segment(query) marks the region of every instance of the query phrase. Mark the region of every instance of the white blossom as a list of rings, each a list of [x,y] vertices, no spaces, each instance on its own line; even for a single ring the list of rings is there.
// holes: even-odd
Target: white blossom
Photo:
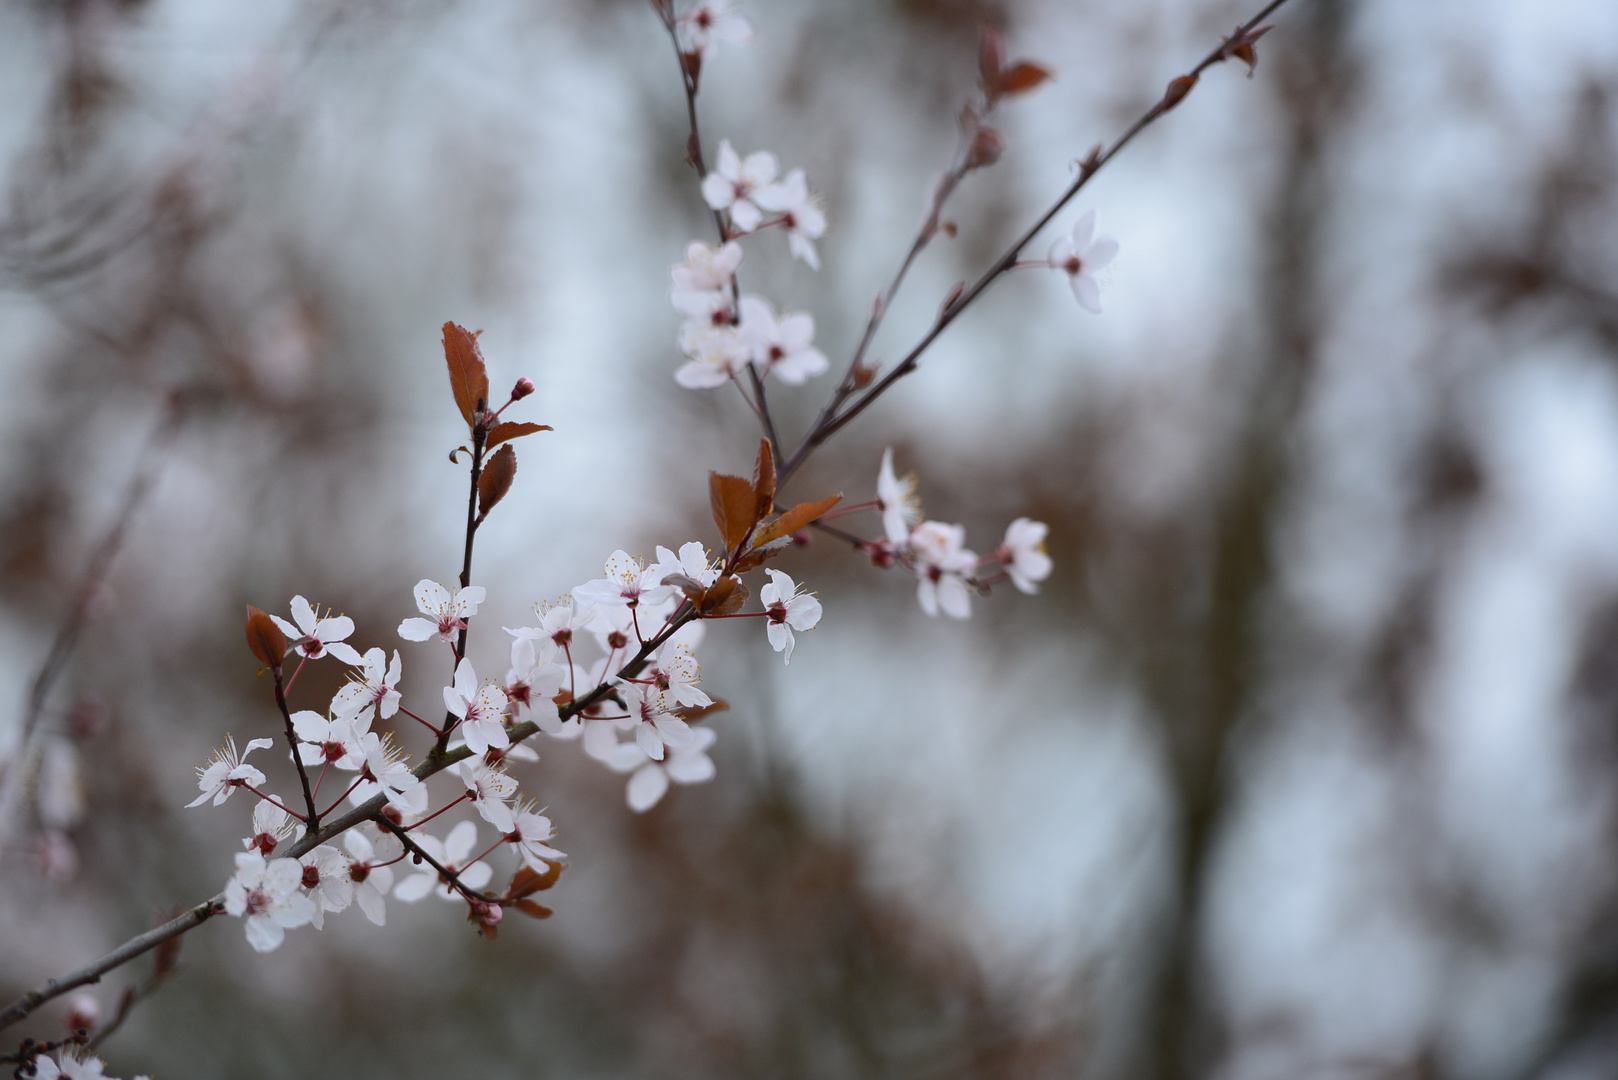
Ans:
[[[291,835],[295,827],[295,819],[283,808],[267,800],[261,800],[253,811],[252,818],[253,836],[243,840],[245,849],[258,851],[267,858],[281,842]]]
[[[966,620],[970,614],[970,593],[966,579],[976,570],[977,555],[964,547],[964,530],[963,526],[927,521],[915,527],[910,539],[910,546],[920,580],[918,586],[918,600],[926,615],[936,616],[940,609],[951,618]]]
[[[428,579],[423,579],[415,586],[414,593],[418,608],[426,618],[412,618],[404,620],[398,628],[399,635],[407,640],[426,641],[435,635],[445,643],[454,643],[460,631],[466,629],[466,620],[475,614],[486,595],[486,590],[478,586],[467,586],[452,593],[443,586]]]
[[[302,886],[316,907],[310,921],[317,930],[322,929],[324,912],[342,912],[354,901],[354,882],[349,869],[349,860],[337,848],[322,844],[303,855],[299,861],[302,866]]]
[[[543,874],[548,868],[546,861],[563,862],[568,856],[546,843],[553,838],[552,823],[548,817],[538,814],[529,806],[523,806],[515,815],[513,828],[506,832],[505,839],[514,845],[527,865]]]
[[[506,705],[505,692],[491,683],[480,684],[470,661],[463,658],[457,666],[453,686],[444,688],[443,696],[447,709],[460,720],[457,729],[474,753],[481,755],[491,747],[504,748],[511,742],[502,721]]]
[[[282,858],[267,862],[259,852],[253,851],[235,855],[236,871],[225,887],[225,909],[231,915],[245,918],[246,939],[256,952],[271,952],[283,942],[285,930],[305,925],[316,915],[316,904],[300,891],[304,869],[296,859]]]
[[[779,213],[781,225],[786,229],[791,253],[817,271],[821,268],[814,241],[824,235],[827,223],[823,212],[808,190],[804,172],[797,168],[781,181],[758,191],[753,201],[764,210]]]
[[[481,816],[503,834],[511,831],[513,827],[512,809],[507,803],[518,791],[518,782],[502,770],[488,766],[478,757],[465,760],[452,767],[466,787],[468,796]]]
[[[718,41],[730,44],[744,44],[754,37],[754,26],[746,17],[731,10],[729,0],[703,0],[677,19],[681,34],[683,51],[698,54],[706,61],[711,58]]]
[[[801,313],[790,313],[777,320],[768,303],[758,297],[749,295],[741,298],[741,337],[749,346],[753,363],[765,373],[772,373],[790,385],[801,385],[810,377],[824,373],[830,367],[827,358],[818,350],[812,347],[814,324],[811,316]]]
[[[265,781],[265,775],[255,767],[245,764],[245,758],[254,750],[273,746],[273,741],[266,738],[252,739],[239,757],[233,737],[227,735],[227,744],[216,751],[207,766],[197,768],[198,781],[202,794],[186,806],[191,808],[211,799],[216,806],[224,802],[236,788],[242,786],[261,787]]]
[[[771,580],[760,590],[760,600],[767,612],[766,630],[772,649],[784,653],[784,662],[789,664],[794,645],[794,632],[812,629],[822,617],[822,607],[814,595],[797,593],[798,587],[786,573],[772,568],[766,571]]]
[[[885,449],[877,482],[877,501],[883,520],[885,534],[892,544],[901,545],[908,541],[913,527],[920,517],[921,509],[916,496],[917,478],[913,472],[901,479],[895,476],[892,461],[892,447]]]
[[[637,745],[630,743],[621,744],[606,761],[615,771],[632,773],[626,789],[626,797],[629,807],[637,812],[644,812],[657,804],[667,791],[671,780],[683,784],[701,783],[712,779],[715,774],[714,764],[706,751],[716,740],[716,733],[709,727],[693,728],[693,740],[689,745],[670,752],[664,762],[652,761]]]
[[[1049,528],[1045,523],[1019,517],[1008,526],[1003,542],[997,550],[996,557],[1002,564],[1017,589],[1026,594],[1035,594],[1038,590],[1037,583],[1048,577],[1052,568],[1052,562],[1044,547]]]
[[[321,619],[306,599],[299,594],[291,600],[291,610],[296,626],[272,615],[272,619],[292,643],[292,649],[306,659],[318,659],[329,653],[346,663],[358,665],[361,661],[360,654],[344,641],[354,630],[353,621],[345,616],[329,616]]]
[[[728,210],[733,224],[743,232],[750,232],[758,226],[764,216],[754,199],[755,194],[774,182],[778,168],[775,156],[767,151],[756,152],[741,159],[727,140],[721,140],[715,170],[702,180],[701,190],[707,204],[716,211]]]
[[[344,842],[350,857],[348,872],[354,888],[354,900],[370,921],[377,925],[385,925],[385,897],[392,888],[394,875],[391,866],[385,865],[398,855],[400,844],[391,836],[379,837],[376,845],[358,829],[353,829],[344,834]]]
[[[1068,274],[1074,295],[1082,307],[1094,313],[1101,313],[1100,290],[1095,273],[1108,265],[1118,254],[1119,244],[1110,237],[1093,238],[1095,223],[1095,211],[1087,211],[1075,224],[1070,236],[1061,238],[1054,242],[1049,252],[1049,262],[1052,267]]]
[[[364,654],[361,678],[354,678],[338,691],[331,703],[331,711],[339,717],[357,717],[370,710],[379,708],[381,719],[391,718],[398,710],[401,696],[397,688],[402,672],[400,656],[397,650],[393,652],[391,665],[385,664],[385,655],[383,649],[374,647]]]

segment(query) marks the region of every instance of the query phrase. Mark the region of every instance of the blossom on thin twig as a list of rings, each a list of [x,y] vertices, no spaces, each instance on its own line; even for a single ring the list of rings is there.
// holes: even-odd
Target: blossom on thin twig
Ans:
[[[967,579],[978,564],[976,553],[964,548],[964,530],[963,526],[927,521],[917,526],[911,535],[910,546],[920,580],[918,586],[918,600],[926,615],[936,616],[940,610],[952,618],[963,620],[970,616],[970,593],[967,586]]]
[[[899,545],[908,541],[912,528],[920,518],[921,510],[917,495],[917,476],[912,472],[901,479],[895,476],[892,462],[893,456],[891,447],[884,450],[877,483],[877,500],[887,538],[892,544]]]
[[[443,689],[443,698],[448,711],[459,719],[457,729],[475,754],[483,754],[491,747],[504,748],[511,744],[502,721],[506,704],[504,692],[492,684],[486,683],[481,685],[469,660],[463,658],[456,668],[454,685]]]
[[[814,323],[812,317],[803,313],[788,313],[778,320],[767,302],[757,296],[742,296],[740,336],[750,349],[752,362],[764,373],[773,373],[788,385],[801,385],[810,377],[824,373],[830,367],[827,358],[812,346]]]
[[[1087,211],[1075,224],[1070,236],[1060,238],[1052,244],[1049,254],[1049,262],[1052,267],[1068,274],[1073,292],[1081,306],[1094,313],[1101,313],[1100,290],[1095,273],[1108,265],[1118,255],[1119,247],[1118,242],[1110,237],[1093,238],[1095,223],[1095,211]]]
[[[827,223],[823,212],[808,189],[803,169],[795,169],[781,181],[761,189],[754,197],[756,204],[766,210],[780,214],[779,224],[787,230],[790,252],[815,270],[821,269],[814,241],[824,235]]]
[[[268,861],[256,850],[235,855],[236,871],[225,887],[224,903],[227,913],[244,918],[247,941],[257,952],[271,952],[283,942],[285,930],[305,925],[312,920],[316,912],[315,903],[300,892],[304,869],[296,859],[284,858]]]
[[[486,595],[486,590],[478,585],[459,588],[453,593],[429,579],[423,579],[415,586],[414,593],[419,609],[427,618],[410,618],[403,621],[398,628],[399,636],[412,641],[425,641],[436,635],[445,643],[453,643],[460,631],[466,629],[466,620],[475,614]]]
[[[381,719],[389,719],[397,712],[401,698],[397,686],[402,675],[401,661],[397,649],[393,652],[391,664],[385,664],[385,653],[381,648],[373,647],[362,657],[361,678],[353,678],[337,692],[331,703],[331,711],[341,717],[357,717],[368,710],[379,709]]]
[[[752,232],[763,220],[763,211],[755,200],[755,194],[774,182],[778,168],[776,157],[767,151],[757,151],[744,159],[739,157],[728,140],[721,140],[715,169],[702,182],[701,189],[705,200],[712,210],[729,212],[731,222],[743,232]]]
[[[245,764],[245,758],[254,750],[273,746],[273,740],[262,738],[250,740],[245,750],[239,756],[232,736],[227,735],[227,744],[215,751],[208,765],[196,769],[202,794],[187,805],[189,809],[211,799],[216,806],[227,800],[235,788],[242,786],[261,787],[265,781],[265,775],[255,767]]]
[[[771,580],[760,590],[760,601],[765,605],[767,636],[773,649],[784,654],[784,662],[789,664],[794,645],[794,631],[808,630],[817,625],[822,615],[822,606],[813,595],[798,592],[798,587],[786,573],[772,568],[766,571]]]
[[[743,44],[751,40],[755,33],[753,25],[746,17],[731,10],[729,0],[704,0],[676,20],[681,34],[681,47],[683,52],[699,54],[704,62],[710,59],[720,41],[730,44]]]
[[[1044,549],[1049,527],[1044,523],[1021,517],[1016,519],[1008,526],[1002,543],[995,553],[996,559],[1001,562],[1016,588],[1026,594],[1035,594],[1038,590],[1037,583],[1048,577],[1052,568],[1052,561]]]
[[[291,600],[291,610],[296,626],[274,615],[269,616],[292,642],[292,649],[306,659],[318,659],[330,653],[346,663],[361,664],[360,654],[344,641],[354,630],[353,620],[345,616],[328,616],[321,619],[306,599],[299,594]]]
[[[443,841],[424,833],[413,836],[414,842],[446,869],[458,877],[462,885],[471,890],[480,890],[492,877],[492,868],[482,861],[468,866],[462,865],[475,847],[477,835],[476,826],[470,821],[462,821],[453,828]],[[400,900],[413,903],[435,890],[443,899],[454,900],[462,898],[431,866],[423,863],[421,871],[401,880],[392,894]]]

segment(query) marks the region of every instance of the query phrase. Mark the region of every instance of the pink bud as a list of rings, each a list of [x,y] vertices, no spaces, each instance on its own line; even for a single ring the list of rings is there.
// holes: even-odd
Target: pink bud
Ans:
[[[518,380],[511,394],[512,400],[520,400],[534,393],[535,391],[535,385],[530,379],[523,377]]]
[[[94,1030],[99,1022],[100,1016],[100,1008],[98,1000],[87,994],[76,994],[70,1000],[68,1013],[65,1019],[68,1032],[76,1032],[81,1029],[88,1031]]]

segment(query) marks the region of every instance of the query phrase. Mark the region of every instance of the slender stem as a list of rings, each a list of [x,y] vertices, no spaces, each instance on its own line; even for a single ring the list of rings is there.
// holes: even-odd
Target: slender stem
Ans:
[[[450,869],[442,864],[412,839],[404,829],[394,823],[383,815],[378,814],[374,819],[380,826],[393,833],[412,855],[431,866],[441,877],[467,900],[493,904],[498,904],[498,899],[473,890],[461,883],[458,872]]]
[[[276,797],[244,783],[240,786],[244,789],[288,813],[293,818],[307,824],[307,820],[289,807]]]
[[[867,389],[843,411],[825,410],[786,462],[778,470],[778,486],[796,472],[811,452],[866,409],[894,383],[916,369],[918,359],[936,338],[1001,275],[1015,266],[1023,249],[1077,194],[1103,166],[1109,162],[1146,127],[1181,102],[1189,87],[1181,80],[1173,82],[1169,91],[1137,119],[1109,148],[1084,160],[1077,177],[1046,211],[956,299],[945,306],[929,330],[892,371]],[[1241,25],[1233,36],[1208,53],[1184,78],[1195,79],[1203,70],[1230,57],[1230,43],[1247,35],[1287,1],[1272,0],[1259,13]]]
[[[222,892],[155,929],[139,935],[83,968],[47,982],[37,989],[24,994],[0,1013],[0,1029],[23,1019],[46,1002],[77,987],[96,982],[106,973],[195,927],[223,910],[224,898]]]
[[[306,770],[299,756],[298,743],[285,694],[281,668],[277,666],[272,669],[274,677],[274,687],[276,702],[283,715],[285,734],[293,762],[297,770],[308,812],[305,822],[307,832],[312,833],[319,828],[319,817]]]
[[[323,814],[329,814],[342,804],[343,801],[367,779],[363,772],[333,803]]]
[[[487,431],[482,421],[487,405],[481,400],[476,403],[472,428],[473,442],[463,559],[463,564],[459,579],[460,589],[467,589],[470,585],[475,536],[479,525],[477,514],[478,490],[487,437]],[[453,713],[446,711],[446,718],[437,738],[433,753],[440,757],[446,752],[449,736],[457,721]],[[454,649],[457,666],[465,655],[469,626],[463,625],[458,634]]]
[[[470,793],[464,793],[440,809],[427,817],[405,828],[405,832],[412,831],[423,826],[454,807],[470,797]]]

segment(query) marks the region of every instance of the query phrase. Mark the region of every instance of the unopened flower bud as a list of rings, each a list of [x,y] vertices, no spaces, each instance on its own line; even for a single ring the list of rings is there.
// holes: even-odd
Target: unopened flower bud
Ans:
[[[93,1031],[99,1023],[100,1015],[100,1006],[96,998],[87,994],[76,994],[69,1001],[69,1011],[65,1019],[67,1030],[71,1033],[81,1030]]]
[[[518,380],[513,389],[511,395],[512,400],[520,400],[534,393],[535,391],[535,385],[530,379],[523,377]]]
[[[802,529],[794,533],[792,537],[792,543],[794,546],[803,547],[809,546],[813,540],[813,534],[807,529]]]
[[[968,170],[980,168],[994,164],[1002,154],[1004,147],[1004,141],[996,129],[985,125],[977,129],[967,154],[965,166]]]
[[[609,633],[607,639],[609,645],[613,650],[624,648],[627,644],[627,636],[621,631],[614,630]]]

